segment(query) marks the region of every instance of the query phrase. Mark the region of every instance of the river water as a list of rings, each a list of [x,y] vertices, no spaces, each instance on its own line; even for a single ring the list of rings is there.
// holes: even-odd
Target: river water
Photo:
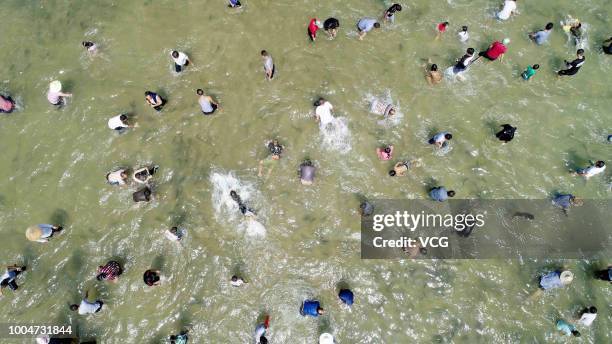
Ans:
[[[19,110],[0,119],[0,233],[0,263],[26,263],[30,270],[18,279],[19,291],[4,290],[0,322],[72,323],[83,338],[96,338],[103,343],[157,343],[189,326],[193,343],[249,343],[258,318],[265,313],[271,314],[270,343],[315,343],[321,331],[333,332],[338,343],[523,343],[566,342],[553,328],[557,318],[571,319],[580,308],[594,303],[600,310],[599,318],[577,343],[611,343],[610,288],[589,278],[592,270],[610,263],[606,261],[461,260],[457,261],[360,260],[358,204],[360,198],[425,198],[427,185],[442,184],[457,191],[457,198],[544,199],[557,191],[598,199],[610,198],[609,173],[586,180],[570,176],[567,170],[594,160],[610,161],[610,147],[612,90],[609,86],[612,58],[599,53],[600,42],[609,36],[609,0],[519,2],[519,15],[504,23],[492,18],[501,1],[478,0],[410,1],[394,22],[358,41],[354,25],[359,17],[381,15],[389,1],[248,1],[241,10],[230,10],[222,0],[54,1],[4,0],[0,14],[0,90],[16,98]],[[474,64],[463,82],[446,82],[431,88],[422,78],[428,57],[445,69],[470,45],[478,50],[506,36],[512,39],[504,62]],[[153,202],[135,205],[130,197],[135,187],[118,188],[106,185],[104,176],[116,167],[158,164]],[[582,20],[587,30],[586,63],[576,77],[559,79],[554,74],[577,50],[557,23],[569,14]],[[564,263],[576,274],[571,287],[530,300],[539,273]],[[330,138],[321,133],[312,118],[312,104],[319,95],[329,99],[345,126]],[[395,145],[395,159],[420,158],[423,164],[401,179],[386,176],[393,162],[379,162],[373,150],[384,143]],[[257,177],[257,162],[266,156],[265,141],[276,137],[287,148],[268,181]],[[340,18],[339,36],[330,42],[321,31],[314,45],[307,40],[306,27],[311,16]],[[30,224],[62,222],[66,231],[46,245],[28,242],[23,233]],[[266,229],[246,227],[227,195],[231,188],[238,189]],[[95,316],[78,316],[67,309],[88,290],[106,302],[103,311]],[[123,262],[126,270],[116,285],[95,281],[95,268],[112,258]],[[45,97],[48,83],[56,78],[74,95],[63,109],[51,108]],[[373,98],[389,99],[398,105],[398,121],[385,121],[367,111]],[[120,135],[106,128],[107,119],[121,112],[132,113],[140,127]],[[194,91],[202,87],[222,104],[222,111],[211,117],[201,116]],[[313,321],[297,314],[302,299],[319,297],[328,314]],[[311,188],[299,184],[296,166],[308,157],[319,167],[316,182]],[[454,133],[451,149],[440,154],[425,143],[431,134],[442,129]],[[548,45],[539,47],[530,42],[525,33],[543,27],[549,20],[557,24]],[[172,48],[187,52],[194,64],[176,76],[169,55]],[[340,306],[336,298],[338,283],[348,283],[356,294],[356,303],[350,310]],[[144,90],[159,91],[169,102],[160,114],[143,103]],[[493,135],[504,122],[519,127],[514,142],[502,146]],[[265,48],[276,61],[277,77],[266,82],[259,52]],[[142,273],[151,267],[162,270],[162,285],[151,289],[142,283]],[[186,229],[187,237],[179,244],[167,241],[162,232],[174,224]],[[519,73],[535,62],[542,68],[530,82],[523,82]],[[88,39],[99,43],[99,54],[91,59],[79,44]],[[241,288],[230,288],[229,277],[238,271],[251,282]],[[461,44],[454,34],[462,24],[470,26],[470,44]],[[435,42],[435,24],[447,20],[452,24],[442,39]]]

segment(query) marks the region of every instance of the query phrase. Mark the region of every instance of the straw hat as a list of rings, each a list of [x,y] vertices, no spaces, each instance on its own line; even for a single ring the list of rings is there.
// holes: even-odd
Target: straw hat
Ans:
[[[510,43],[512,41],[508,38],[504,38],[502,41],[503,44],[506,45]]]
[[[564,285],[567,285],[571,283],[574,277],[572,272],[570,271],[563,271],[560,276],[561,283]]]
[[[316,26],[321,29],[323,28],[323,25],[320,20],[316,20],[315,23]]]
[[[334,344],[334,339],[332,335],[328,333],[324,333],[320,335],[319,340],[319,344]]]
[[[49,90],[52,92],[61,92],[62,88],[62,85],[60,81],[56,80],[54,81],[52,81],[49,85]]]
[[[28,240],[32,241],[36,241],[42,237],[43,233],[39,226],[31,226],[27,228],[26,232],[26,236]]]

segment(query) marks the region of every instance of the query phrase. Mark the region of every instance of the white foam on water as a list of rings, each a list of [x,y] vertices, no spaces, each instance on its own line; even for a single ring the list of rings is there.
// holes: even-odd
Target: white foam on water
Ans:
[[[265,226],[253,218],[243,221],[244,217],[241,213],[238,204],[230,197],[230,191],[234,190],[241,198],[244,203],[248,206],[254,206],[251,202],[257,193],[256,189],[252,183],[240,181],[231,171],[226,173],[218,171],[211,174],[210,180],[212,187],[211,199],[214,210],[215,219],[220,222],[227,223],[231,222],[242,221],[235,227],[240,231],[251,237],[263,237],[267,234]]]
[[[327,150],[336,151],[346,155],[351,149],[351,135],[350,130],[348,127],[348,119],[345,117],[336,117],[334,121],[328,124],[324,127],[320,127],[323,148]]]

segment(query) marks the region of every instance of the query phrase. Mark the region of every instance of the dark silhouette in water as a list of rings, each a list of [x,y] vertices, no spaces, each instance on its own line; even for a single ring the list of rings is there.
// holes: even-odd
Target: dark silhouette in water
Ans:
[[[253,210],[247,207],[242,200],[238,194],[233,190],[230,190],[230,195],[234,201],[238,204],[240,210],[243,215],[248,216],[254,215],[254,214]]]
[[[500,140],[505,142],[506,143],[510,141],[514,138],[514,134],[517,128],[512,126],[508,124],[503,124],[502,127],[503,128],[500,132],[496,133],[496,137]]]
[[[513,218],[516,217],[521,217],[530,220],[534,220],[535,218],[535,216],[533,214],[525,212],[516,212],[513,214]]]

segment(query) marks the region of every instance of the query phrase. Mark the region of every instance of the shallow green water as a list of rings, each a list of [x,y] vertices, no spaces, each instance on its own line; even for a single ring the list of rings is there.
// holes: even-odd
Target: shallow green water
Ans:
[[[577,277],[570,288],[549,294],[532,303],[525,300],[536,287],[535,275],[560,261],[360,261],[358,195],[374,198],[422,198],[433,180],[456,190],[460,198],[546,198],[557,190],[588,198],[610,198],[609,173],[586,181],[569,176],[567,168],[595,159],[610,161],[609,147],[612,58],[597,53],[600,40],[609,37],[610,6],[603,0],[519,3],[520,15],[503,24],[491,18],[500,1],[411,1],[397,17],[396,23],[357,41],[354,26],[359,17],[379,15],[386,7],[382,1],[247,1],[241,11],[232,11],[221,1],[4,1],[0,19],[3,38],[0,44],[0,90],[16,97],[21,111],[0,118],[0,201],[0,263],[25,262],[31,269],[19,279],[19,292],[5,291],[0,322],[73,322],[83,337],[96,337],[103,343],[156,343],[190,325],[194,343],[250,343],[258,315],[268,311],[272,318],[269,334],[272,343],[314,343],[321,330],[331,330],[339,343],[525,343],[564,342],[552,326],[558,317],[570,318],[580,307],[595,303],[601,312],[592,329],[583,329],[582,343],[610,343],[610,289],[589,279],[590,270],[610,262],[565,261]],[[422,76],[427,57],[446,68],[467,48],[456,40],[453,33],[463,24],[470,26],[472,46],[478,50],[504,36],[513,39],[504,63],[482,63],[471,68],[465,82],[428,87]],[[554,73],[576,50],[557,26],[549,45],[536,48],[524,34],[552,21],[556,24],[569,13],[588,24],[587,62],[575,78],[557,79]],[[144,206],[131,203],[131,188],[116,189],[105,184],[104,175],[116,167],[158,163],[155,200]],[[237,182],[267,229],[266,239],[246,238],[236,214],[225,210],[213,196],[223,182]],[[313,102],[319,95],[328,98],[349,126],[350,150],[342,154],[325,144],[311,116]],[[396,145],[395,159],[422,158],[423,166],[402,179],[385,177],[392,164],[378,162],[373,149],[387,142]],[[264,141],[277,136],[286,147],[284,158],[266,183],[257,177],[257,161],[265,156]],[[309,43],[305,33],[310,16],[340,18],[341,27],[337,40]],[[29,224],[62,221],[67,232],[46,245],[27,242],[23,234]],[[380,118],[368,113],[368,99],[389,96],[400,106],[401,123],[380,125]],[[78,317],[67,309],[87,289],[95,290],[106,303],[104,311],[95,317]],[[94,269],[112,257],[124,262],[126,271],[117,285],[96,283]],[[44,97],[49,82],[58,78],[74,96],[62,111],[51,108]],[[223,111],[210,119],[200,115],[194,90],[202,86],[223,104]],[[107,129],[106,120],[120,112],[134,113],[140,127],[120,136]],[[451,151],[441,156],[424,143],[432,132],[445,129],[455,133]],[[319,320],[301,318],[297,311],[303,298],[319,297],[329,314]],[[304,157],[310,157],[319,169],[316,184],[308,189],[299,184],[295,170]],[[181,75],[174,75],[168,54],[174,47],[187,52],[195,64]],[[345,281],[355,290],[357,302],[350,311],[339,306],[334,295],[339,281]],[[143,103],[144,90],[160,91],[170,101],[162,113],[155,113]],[[266,48],[274,58],[279,72],[274,82],[265,81],[258,51]],[[515,141],[501,146],[494,137],[496,125],[508,122],[519,127]],[[157,266],[165,276],[161,287],[150,289],[142,283],[142,271]],[[180,247],[166,240],[161,233],[172,225],[182,225],[189,233]],[[252,282],[243,288],[231,288],[226,281],[237,268]],[[100,42],[100,54],[91,60],[79,45],[84,39]],[[533,62],[543,66],[534,79],[526,84],[518,75]],[[440,41],[433,41],[435,23],[450,20],[450,32]]]

